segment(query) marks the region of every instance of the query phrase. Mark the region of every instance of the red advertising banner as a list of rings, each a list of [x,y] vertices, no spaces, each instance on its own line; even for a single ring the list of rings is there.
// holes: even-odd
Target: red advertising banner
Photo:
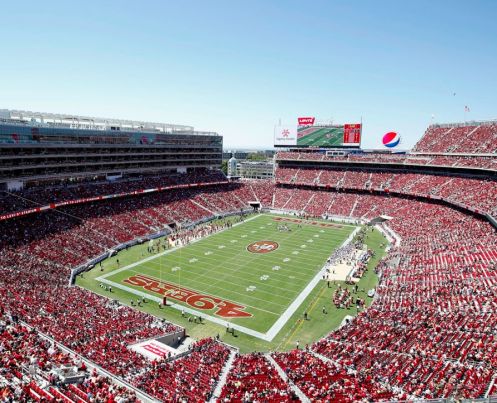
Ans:
[[[343,145],[352,144],[359,144],[361,139],[361,130],[362,128],[360,123],[356,124],[345,124],[344,127]]]
[[[315,117],[299,117],[298,120],[298,125],[301,126],[311,126],[313,125],[315,121]]]

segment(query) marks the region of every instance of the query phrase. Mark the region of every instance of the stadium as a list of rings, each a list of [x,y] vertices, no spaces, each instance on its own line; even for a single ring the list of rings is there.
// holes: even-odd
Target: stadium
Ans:
[[[497,403],[497,35],[497,2],[489,0],[343,2],[334,0],[290,1],[97,1],[26,1],[2,3],[0,90],[0,403],[371,403],[376,402]]]
[[[117,401],[397,401],[417,399],[478,399],[496,395],[495,287],[497,275],[497,190],[496,181],[497,125],[494,121],[430,125],[409,153],[364,152],[360,147],[336,149],[286,145],[275,154],[275,180],[244,180],[226,177],[221,171],[222,135],[197,131],[187,126],[3,110],[0,125],[2,192],[0,275],[2,300],[2,381],[18,400],[76,402],[113,399]],[[344,141],[360,142],[359,134],[351,137],[345,128],[332,128]],[[328,129],[310,125],[293,130],[311,134]]]

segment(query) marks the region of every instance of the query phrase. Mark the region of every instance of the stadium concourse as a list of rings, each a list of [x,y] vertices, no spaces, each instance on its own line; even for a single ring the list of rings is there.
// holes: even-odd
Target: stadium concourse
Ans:
[[[165,401],[290,401],[298,399],[318,402],[339,401],[482,398],[496,393],[497,354],[497,234],[490,222],[497,213],[497,187],[495,183],[495,125],[431,127],[414,149],[417,153],[404,156],[371,155],[337,160],[307,152],[277,154],[276,182],[262,181],[229,182],[221,173],[208,171],[172,176],[151,176],[109,184],[87,183],[6,193],[1,198],[0,247],[0,394],[2,401],[129,402],[154,398]],[[150,234],[173,222],[184,225],[244,208],[256,200],[264,207],[316,216],[330,215],[368,220],[383,215],[391,217],[387,226],[401,238],[377,267],[380,280],[373,305],[349,323],[303,349],[265,354],[238,355],[231,347],[210,338],[197,341],[185,355],[153,362],[127,348],[137,341],[183,331],[179,327],[69,284],[70,269],[84,264],[116,246]],[[78,385],[66,385],[53,371],[63,365],[86,379]],[[467,141],[468,130],[478,136],[481,146]],[[120,194],[121,196],[88,201],[84,198]],[[468,155],[439,155],[452,152]]]

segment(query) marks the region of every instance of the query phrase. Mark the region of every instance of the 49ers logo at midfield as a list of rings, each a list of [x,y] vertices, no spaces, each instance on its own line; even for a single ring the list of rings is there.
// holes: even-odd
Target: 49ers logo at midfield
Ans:
[[[279,247],[279,243],[272,241],[268,241],[264,240],[266,241],[259,241],[252,243],[246,247],[249,252],[256,253],[267,253],[271,252],[275,250]]]

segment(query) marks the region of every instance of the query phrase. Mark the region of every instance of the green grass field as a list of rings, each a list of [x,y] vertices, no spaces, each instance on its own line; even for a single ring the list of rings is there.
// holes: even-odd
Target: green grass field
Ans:
[[[306,146],[322,146],[326,147],[343,145],[343,137],[344,133],[343,128],[322,128],[312,133],[297,139],[297,145]]]
[[[343,243],[356,227],[350,225],[326,222],[327,226],[287,223],[292,232],[277,231],[278,215],[254,215],[239,225],[202,239],[189,245],[159,254],[148,254],[146,244],[134,246],[103,262],[103,271],[97,268],[77,278],[77,284],[93,291],[129,305],[131,300],[137,298],[136,292],[146,296],[148,302],[138,309],[169,320],[187,328],[189,334],[199,338],[219,334],[223,340],[240,348],[242,352],[248,351],[291,348],[297,339],[302,343],[312,342],[328,333],[340,323],[345,315],[355,315],[355,310],[336,309],[331,302],[332,293],[338,282],[328,289],[326,282],[318,280],[307,295],[302,295],[303,291],[316,276],[333,250]],[[377,256],[370,261],[371,268],[375,266],[383,251],[385,240],[379,232],[375,231],[369,235],[368,246],[377,251]],[[278,243],[278,248],[266,253],[252,253],[247,250],[248,245],[258,241],[270,241]],[[370,269],[360,282],[361,291],[358,296],[364,297],[368,289],[375,286],[378,278]],[[225,333],[225,325],[227,321],[247,331],[237,331],[235,336]],[[200,324],[189,322],[187,317],[199,313],[206,319]],[[99,286],[103,279],[113,284],[111,295]],[[152,301],[160,301],[164,292],[168,295],[169,306],[165,308]],[[265,340],[256,334],[266,335],[279,324],[277,332]],[[302,321],[303,311],[308,311],[310,320]],[[224,317],[225,313],[238,315],[242,311],[243,317]],[[297,299],[298,305],[289,313],[289,308]],[[322,315],[321,307],[326,305],[328,314]],[[180,314],[183,308],[187,311],[185,317]],[[130,278],[136,280],[127,283]]]

